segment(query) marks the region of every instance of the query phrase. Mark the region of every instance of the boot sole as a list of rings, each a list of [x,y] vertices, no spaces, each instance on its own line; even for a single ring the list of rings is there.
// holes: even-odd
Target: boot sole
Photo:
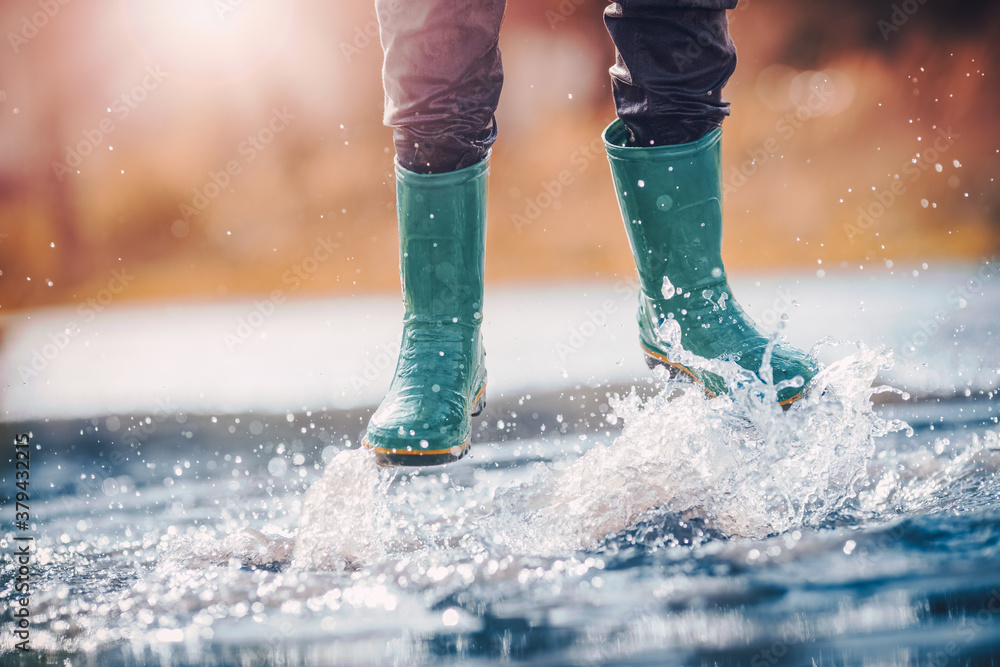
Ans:
[[[463,445],[449,448],[432,450],[406,450],[391,448],[374,447],[368,443],[366,438],[362,438],[362,446],[375,451],[377,465],[381,467],[409,467],[441,465],[457,461],[465,457],[471,448],[471,436]],[[484,411],[486,404],[485,394],[486,386],[485,381],[477,394],[469,417],[477,417]]]
[[[645,345],[641,345],[644,352],[647,365],[651,370],[658,366],[662,366],[666,368],[671,379],[675,379],[681,374],[686,379],[702,386],[706,394],[710,398],[715,398],[716,394],[707,388],[697,377],[691,370],[682,365],[669,361],[665,356],[648,349]],[[805,391],[802,391],[792,397],[779,402],[783,410],[787,410],[795,401],[799,400],[805,396]]]

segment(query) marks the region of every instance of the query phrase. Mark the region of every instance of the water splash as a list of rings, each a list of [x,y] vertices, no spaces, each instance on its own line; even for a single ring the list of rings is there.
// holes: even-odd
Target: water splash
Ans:
[[[982,434],[972,433],[968,439],[953,441],[949,438],[934,438],[932,446],[887,453],[869,466],[865,488],[858,494],[857,513],[860,520],[874,520],[889,514],[903,513],[966,512],[978,509],[983,499],[1000,497],[1000,430],[985,430]]]
[[[179,566],[192,569],[202,568],[209,565],[230,565],[260,569],[272,569],[279,568],[290,560],[294,543],[294,539],[283,536],[269,536],[258,530],[246,526],[227,533],[223,530],[220,536],[211,531],[173,535],[169,532],[160,539],[157,550],[160,562],[170,567]]]
[[[323,476],[306,493],[301,514],[294,552],[293,566],[308,569],[342,569],[352,567],[357,563],[372,561],[382,553],[380,524],[385,512],[385,504],[378,501],[384,497],[388,478],[382,480],[373,454],[366,449],[342,451],[329,463]]]
[[[333,571],[354,570],[361,564],[373,562],[384,555],[383,540],[387,538],[388,509],[385,499],[391,475],[377,466],[373,454],[367,449],[344,450],[330,461],[323,474],[305,493],[298,519],[298,528],[292,536],[273,535],[229,521],[213,530],[173,534],[169,531],[161,539],[157,549],[162,562],[189,568],[199,568],[209,565],[227,565],[255,569],[280,569],[290,564],[296,569]]]
[[[870,396],[891,388],[871,385],[880,371],[892,365],[891,351],[863,348],[824,369],[811,381],[808,396],[784,413],[775,399],[780,388],[729,361],[704,359],[673,346],[680,362],[720,374],[734,389],[728,394],[709,399],[700,386],[673,380],[660,372],[661,391],[644,402],[634,393],[610,400],[616,418],[625,422],[621,435],[610,444],[599,444],[561,470],[540,465],[526,481],[497,488],[489,506],[467,501],[454,513],[458,493],[436,476],[407,478],[410,489],[390,491],[394,474],[378,469],[370,452],[352,449],[338,454],[304,496],[292,553],[290,542],[243,529],[220,542],[186,548],[189,556],[222,563],[235,559],[254,568],[290,562],[295,570],[350,570],[383,560],[390,554],[405,557],[422,551],[455,547],[451,533],[441,527],[461,522],[466,551],[504,553],[514,556],[555,556],[598,547],[607,536],[634,526],[650,510],[665,511],[685,519],[694,519],[714,533],[737,537],[760,538],[798,528],[818,526],[856,497],[879,436],[908,428],[904,422],[882,419],[874,413]],[[452,499],[427,507],[427,496]],[[423,516],[419,525],[393,515]],[[669,340],[673,334],[668,322],[662,334]],[[762,377],[770,378],[766,353]],[[421,504],[419,512],[405,504]]]
[[[800,527],[819,525],[852,498],[875,448],[874,438],[906,427],[904,423],[881,419],[872,412],[871,395],[886,388],[871,386],[879,370],[891,366],[891,351],[863,349],[822,370],[811,382],[810,395],[784,414],[772,397],[776,388],[748,378],[746,371],[727,361],[709,361],[704,364],[732,379],[740,379],[731,394],[709,399],[700,387],[669,381],[661,392],[644,403],[633,393],[612,403],[626,427],[612,445],[598,445],[562,471],[543,470],[525,484],[497,491],[494,508],[494,530],[499,541],[518,552],[549,554],[596,547],[606,535],[629,527],[646,510],[663,507],[684,517],[698,517],[709,527],[730,536],[758,538]]]

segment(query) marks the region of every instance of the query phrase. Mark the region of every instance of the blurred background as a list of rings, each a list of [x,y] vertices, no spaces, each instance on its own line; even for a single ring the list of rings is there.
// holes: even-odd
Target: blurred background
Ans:
[[[372,3],[250,0],[10,0],[0,10],[0,314],[56,304],[84,307],[87,299],[205,301],[284,291],[343,296],[398,290],[391,132],[382,126],[381,53]],[[725,257],[731,273],[791,270],[822,274],[893,262],[899,269],[941,259],[977,261],[998,249],[1000,194],[995,179],[1000,163],[1000,87],[996,82],[1000,5],[988,1],[949,3],[940,0],[809,2],[751,0],[729,14],[740,65],[725,92],[733,107],[724,134]],[[623,278],[633,271],[598,134],[613,115],[608,71],[614,49],[602,23],[602,4],[577,0],[511,1],[501,39],[506,72],[491,185],[487,277],[493,285]]]

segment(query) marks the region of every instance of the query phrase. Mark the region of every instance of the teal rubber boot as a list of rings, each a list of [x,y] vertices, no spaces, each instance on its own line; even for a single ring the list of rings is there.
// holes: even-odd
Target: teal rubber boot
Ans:
[[[396,166],[400,253],[400,271],[405,311],[403,333],[396,369],[389,391],[372,417],[362,444],[375,451],[377,462],[384,466],[421,466],[442,464],[460,459],[470,450],[471,417],[479,414],[485,406],[485,356],[480,331],[482,321],[488,158],[470,167],[450,173],[423,175]]]
[[[720,129],[715,129],[696,142],[674,146],[627,147],[627,129],[619,119],[607,126],[603,135],[621,211],[640,279],[638,318],[641,342],[649,365],[666,364],[673,374],[684,373],[700,383],[714,396],[729,390],[724,379],[715,373],[677,363],[677,353],[671,354],[671,343],[657,334],[657,328],[670,318],[678,321],[682,348],[707,359],[724,358],[759,376],[769,339],[734,300],[721,257],[722,234]],[[817,371],[816,361],[798,349],[780,341],[775,344],[770,361],[774,385],[801,376],[803,385],[782,387],[777,400],[785,407],[805,395],[805,386]]]

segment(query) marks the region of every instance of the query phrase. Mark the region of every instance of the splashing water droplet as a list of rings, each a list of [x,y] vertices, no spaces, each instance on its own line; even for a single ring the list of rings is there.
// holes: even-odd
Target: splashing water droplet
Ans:
[[[664,276],[662,284],[661,293],[664,299],[671,299],[675,295],[677,291],[667,276]]]

